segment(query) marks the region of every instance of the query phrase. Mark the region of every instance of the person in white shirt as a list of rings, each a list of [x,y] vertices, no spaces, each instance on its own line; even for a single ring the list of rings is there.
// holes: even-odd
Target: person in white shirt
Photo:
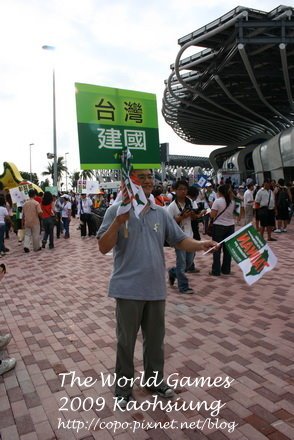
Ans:
[[[247,185],[247,189],[244,194],[244,201],[245,221],[245,225],[253,221],[253,207],[254,199],[253,194],[254,186],[253,182],[252,182]]]
[[[186,234],[189,237],[193,237],[193,232],[191,222],[192,219],[196,218],[192,206],[192,202],[187,196],[189,186],[186,181],[178,180],[175,185],[175,190],[176,196],[174,201],[167,208],[168,212],[171,216]],[[189,282],[185,272],[192,266],[194,258],[194,252],[186,252],[185,250],[175,249],[176,255],[176,266],[171,268],[168,272],[170,285],[172,286],[177,278],[179,292],[183,294],[192,294],[195,292],[189,286]]]
[[[213,240],[219,243],[234,233],[235,223],[234,215],[235,203],[232,192],[229,185],[225,184],[219,186],[217,190],[217,199],[213,202],[210,215],[213,220],[212,235]],[[226,246],[222,246],[214,252],[212,268],[209,274],[214,276],[229,275],[231,271],[231,256]],[[223,250],[223,259],[221,263],[221,250]]]
[[[4,196],[0,195],[0,253],[1,257],[5,256],[6,252],[6,248],[4,242],[5,233],[6,229],[6,223],[5,223],[9,216],[8,211],[5,205],[6,205],[5,199]]]
[[[270,188],[271,182],[268,178],[264,182],[263,186],[257,193],[255,199],[255,203],[259,206],[258,211],[258,216],[260,223],[260,232],[263,238],[265,229],[267,229],[268,241],[276,241],[276,239],[271,237],[272,230],[275,226],[275,197],[273,192]]]
[[[64,238],[67,239],[70,237],[69,230],[69,226],[71,218],[71,204],[69,195],[65,194],[60,197],[63,199],[63,202],[61,206],[61,216],[63,224],[64,230]]]
[[[80,219],[80,225],[81,237],[86,237],[87,233],[87,227],[88,229],[88,236],[95,235],[95,234],[92,221],[92,209],[91,209],[93,205],[92,200],[85,194],[81,194],[81,197],[78,203],[77,209],[77,215]]]
[[[244,186],[242,185],[241,184],[238,188],[236,195],[236,199],[238,199],[239,200],[240,208],[239,216],[237,218],[237,225],[242,225],[242,220],[245,216],[244,203]]]
[[[204,190],[202,190],[202,201],[204,201],[204,209],[206,209],[211,208],[213,203],[217,196],[213,188],[212,183],[208,182],[207,182],[205,186]],[[204,226],[204,235],[207,234],[207,231],[210,218],[209,214],[208,214],[203,217]]]

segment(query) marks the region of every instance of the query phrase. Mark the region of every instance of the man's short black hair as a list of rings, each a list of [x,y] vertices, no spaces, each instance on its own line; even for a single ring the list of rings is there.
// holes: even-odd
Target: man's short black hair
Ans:
[[[174,189],[178,189],[180,185],[181,186],[185,186],[188,190],[189,186],[186,180],[179,180],[177,181],[176,182],[174,188]]]
[[[195,186],[190,186],[188,190],[188,196],[197,198],[199,194],[199,191],[197,187]]]
[[[30,189],[28,192],[28,194],[30,198],[34,198],[36,195],[36,191],[34,189]]]

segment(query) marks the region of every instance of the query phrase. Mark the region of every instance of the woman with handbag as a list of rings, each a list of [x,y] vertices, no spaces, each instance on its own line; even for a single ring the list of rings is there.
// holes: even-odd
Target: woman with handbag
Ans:
[[[220,242],[229,236],[234,232],[235,225],[234,212],[235,206],[234,195],[233,195],[229,185],[225,184],[226,185],[220,185],[217,190],[217,198],[212,204],[210,216],[213,222],[212,227],[212,239],[217,242]],[[229,275],[231,271],[231,256],[224,244],[214,251],[212,268],[209,274],[215,276],[220,276],[221,274]],[[221,263],[221,252],[223,252],[223,258]]]

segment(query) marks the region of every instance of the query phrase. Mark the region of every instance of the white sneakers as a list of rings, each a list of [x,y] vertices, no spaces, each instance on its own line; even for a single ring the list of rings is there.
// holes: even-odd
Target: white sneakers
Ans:
[[[0,336],[0,350],[2,350],[7,346],[11,339],[11,335],[9,334],[5,334],[7,335]]]
[[[10,358],[8,359],[0,360],[0,375],[2,375],[7,372],[14,368],[16,364],[16,359],[14,358]]]
[[[14,368],[16,364],[16,359],[14,358],[10,358],[6,359],[0,360],[0,375],[2,375],[7,372]],[[6,348],[11,339],[11,335],[9,334],[5,334],[7,335],[0,336],[0,350],[2,350]]]

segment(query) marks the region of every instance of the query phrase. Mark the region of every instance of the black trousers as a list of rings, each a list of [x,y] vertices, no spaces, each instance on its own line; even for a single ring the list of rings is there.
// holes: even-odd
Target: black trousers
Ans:
[[[215,275],[220,275],[221,273],[225,274],[229,274],[231,270],[231,256],[224,243],[219,249],[213,253],[213,257],[212,272]],[[212,240],[219,242],[231,235],[234,231],[234,225],[228,226],[213,224],[212,235]],[[221,263],[221,251],[223,254],[223,258]]]
[[[158,372],[158,381],[163,380],[164,358],[165,313],[165,300],[153,301],[118,299],[116,301],[116,307],[117,329],[116,327],[117,339],[116,375],[117,380],[124,377],[130,379],[134,377],[134,352],[138,332],[141,326],[143,340],[143,353],[144,375],[145,380],[149,379],[156,372]],[[119,395],[126,396],[131,393],[131,387],[129,383],[120,386],[116,382],[115,393]]]
[[[92,215],[88,213],[85,213],[80,215],[81,225],[81,236],[86,236],[87,234],[87,227],[88,229],[88,236],[93,235],[93,230]]]

